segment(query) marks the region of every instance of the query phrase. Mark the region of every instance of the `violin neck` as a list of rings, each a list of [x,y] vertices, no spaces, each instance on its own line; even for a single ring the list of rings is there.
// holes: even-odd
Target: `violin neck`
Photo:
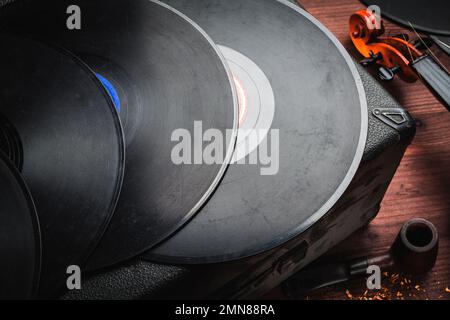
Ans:
[[[412,66],[426,85],[427,85],[439,100],[443,103],[446,108],[450,111],[450,75],[447,70],[438,63],[431,55],[425,55],[419,59],[412,64]]]

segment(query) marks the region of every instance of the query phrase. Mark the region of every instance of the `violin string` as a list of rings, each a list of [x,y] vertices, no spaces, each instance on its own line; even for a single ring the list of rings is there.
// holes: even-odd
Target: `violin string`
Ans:
[[[411,58],[411,61],[414,61],[414,59],[411,49],[408,45],[404,45],[407,47],[409,54]],[[408,42],[407,38],[406,40],[406,35],[403,33],[402,35],[404,39],[405,42]]]
[[[427,45],[421,36],[416,30],[409,20],[408,22],[413,31],[421,42],[425,47],[428,50],[426,50],[435,60],[447,73],[450,73],[449,71],[436,55],[434,53]]]
[[[412,52],[409,46],[405,45],[405,46],[407,49],[411,59],[411,61],[413,61],[415,60],[413,56]],[[408,39],[406,37],[407,35],[405,33],[400,31],[400,33],[402,37],[405,42],[408,42]],[[393,30],[389,29],[388,33],[388,37],[392,36],[394,32]]]

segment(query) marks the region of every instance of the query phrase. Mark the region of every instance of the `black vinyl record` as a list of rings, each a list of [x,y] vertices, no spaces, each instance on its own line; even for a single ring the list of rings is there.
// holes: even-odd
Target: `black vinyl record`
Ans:
[[[143,0],[76,0],[40,1],[20,1],[8,7],[0,21],[3,28],[17,30],[41,39],[58,44],[76,54],[94,70],[109,88],[118,108],[123,125],[126,144],[126,164],[123,188],[115,214],[105,235],[87,264],[90,269],[107,266],[135,256],[147,250],[174,232],[199,210],[215,189],[224,173],[233,149],[237,128],[237,102],[228,69],[214,44],[201,29],[180,13],[157,1]],[[172,153],[175,143],[172,136],[176,130],[185,129],[192,133],[196,122],[201,122],[203,132],[213,128],[226,135],[229,131],[230,138],[224,144],[222,161],[212,164],[206,164],[202,162],[177,164],[172,160]],[[76,4],[73,14],[80,13],[80,29],[71,30],[66,27],[70,15],[66,12]],[[202,148],[201,142],[193,148]]]
[[[119,117],[109,96],[95,76],[84,64],[67,52],[28,39],[1,34],[0,67],[0,112],[4,136],[3,149],[19,168],[33,196],[39,217],[42,235],[43,255],[40,291],[42,295],[52,294],[64,281],[68,265],[82,265],[101,237],[115,208],[123,176],[124,158],[124,144]]]
[[[439,47],[448,55],[450,55],[450,37],[438,36],[432,36],[432,38]]]
[[[446,35],[450,35],[450,2],[447,0],[385,0],[362,0],[362,2],[368,6],[377,5],[381,10],[381,14],[389,19],[406,27],[411,29],[411,26],[418,31],[434,34]]]
[[[41,246],[38,220],[33,200],[25,183],[19,172],[6,156],[0,150],[0,193],[1,197],[0,216],[0,253],[1,257],[0,272],[0,300],[9,299],[24,299],[33,298],[38,287],[41,257]],[[0,127],[0,134],[3,138],[3,128]],[[4,146],[4,139],[1,139],[0,146]]]
[[[186,226],[156,248],[145,254],[148,260],[176,263],[215,263],[247,257],[274,248],[302,233],[324,216],[343,194],[352,180],[360,163],[366,142],[368,123],[367,103],[363,86],[354,62],[336,38],[311,15],[288,1],[266,0],[165,0],[168,4],[181,11],[199,24],[217,44],[227,60],[234,77],[240,104],[240,125],[235,156],[222,182],[206,205]],[[253,138],[249,138],[246,128],[256,133]]]

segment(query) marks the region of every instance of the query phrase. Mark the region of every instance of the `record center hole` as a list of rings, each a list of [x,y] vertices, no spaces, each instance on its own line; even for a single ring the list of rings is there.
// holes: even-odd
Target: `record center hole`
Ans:
[[[407,228],[406,233],[406,238],[410,243],[411,244],[416,247],[425,247],[431,243],[433,239],[433,232],[426,224],[420,223],[414,223]]]

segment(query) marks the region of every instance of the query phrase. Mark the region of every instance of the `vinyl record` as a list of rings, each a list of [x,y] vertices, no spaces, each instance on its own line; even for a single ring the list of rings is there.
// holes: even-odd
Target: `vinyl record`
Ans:
[[[448,55],[450,55],[450,37],[438,36],[432,36],[432,38],[439,47]]]
[[[116,212],[102,241],[90,260],[89,268],[94,269],[116,263],[135,256],[152,247],[175,231],[197,212],[214,190],[224,173],[232,153],[237,129],[237,102],[228,69],[214,44],[202,30],[186,17],[165,5],[155,1],[143,0],[128,1],[124,0],[67,0],[45,1],[22,1],[8,7],[0,23],[6,28],[11,28],[60,45],[78,55],[101,77],[115,99],[123,124],[126,143],[126,163],[124,183]],[[195,123],[200,124],[202,133],[214,128],[230,138],[224,142],[223,155],[217,163],[209,164],[193,156],[187,161],[180,164],[173,160],[172,153],[176,143],[178,129],[187,130],[195,141],[192,149],[197,151],[202,149],[204,142],[195,139]],[[75,20],[78,12],[80,18],[80,30],[67,29],[67,24]]]
[[[434,0],[430,1],[422,0],[362,0],[362,2],[368,6],[375,5],[381,9],[381,14],[391,20],[408,28],[412,27],[418,31],[434,34],[446,35],[450,35],[450,2],[447,0]]]
[[[67,267],[71,265],[82,265],[101,237],[115,208],[123,176],[124,158],[124,145],[119,117],[107,93],[95,76],[86,66],[67,52],[24,38],[1,35],[2,49],[0,53],[0,112],[6,138],[3,149],[20,169],[34,199],[39,217],[42,235],[43,257],[41,283],[41,295],[49,295],[65,281]]]
[[[362,83],[353,61],[335,37],[308,13],[288,1],[264,0],[165,0],[169,4],[181,11],[198,23],[221,48],[234,76],[240,103],[240,126],[235,156],[222,182],[204,208],[182,229],[155,249],[145,254],[148,260],[179,263],[215,263],[247,257],[275,247],[302,233],[324,216],[343,194],[353,178],[362,158],[367,136],[368,120],[367,103]]]
[[[36,292],[38,286],[41,256],[41,246],[38,220],[33,200],[19,172],[0,150],[0,192],[2,199],[2,203],[0,207],[0,253],[2,262],[0,265],[0,300],[11,299],[25,299],[32,298]],[[3,129],[0,124],[0,134],[3,138]],[[4,138],[0,143],[0,148],[4,146]]]

